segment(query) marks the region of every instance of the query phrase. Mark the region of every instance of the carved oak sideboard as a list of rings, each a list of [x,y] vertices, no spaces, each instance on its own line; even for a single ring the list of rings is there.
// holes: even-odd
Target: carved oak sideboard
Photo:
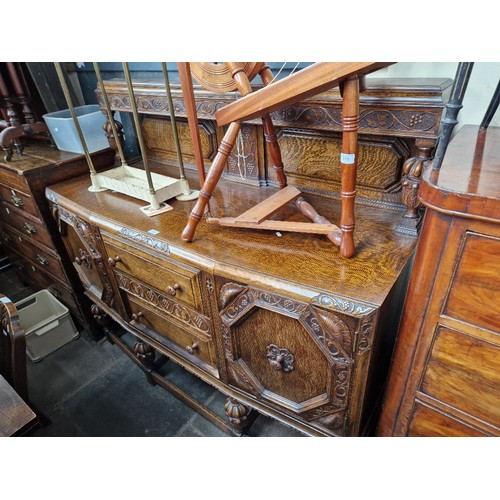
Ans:
[[[372,83],[361,99],[359,194],[356,201],[356,256],[344,260],[328,239],[317,235],[264,233],[241,229],[229,229],[200,223],[195,241],[185,244],[180,237],[194,202],[169,201],[174,210],[148,218],[139,210],[142,203],[114,192],[90,193],[88,176],[51,186],[45,191],[71,259],[109,339],[124,350],[144,370],[149,380],[174,392],[219,425],[240,434],[249,420],[252,408],[310,435],[355,436],[373,433],[379,399],[384,386],[416,240],[418,205],[413,194],[419,183],[411,184],[430,156],[438,134],[441,115],[452,81]],[[340,218],[339,180],[335,162],[340,150],[340,95],[329,91],[274,116],[288,180],[302,189],[307,200],[330,221]],[[262,127],[250,121],[242,124],[242,133],[211,201],[211,214],[243,212],[278,190],[267,157]],[[159,82],[134,82],[134,93],[140,111],[151,170],[177,177],[176,158],[164,89]],[[159,371],[159,362],[166,356],[227,395],[224,424],[210,409],[203,409],[171,385]],[[214,111],[236,97],[236,93],[220,95],[195,89],[203,154],[208,169],[224,132],[214,123]],[[198,188],[191,141],[180,89],[174,87],[173,92],[182,151],[191,188]],[[113,111],[131,111],[123,81],[105,82]],[[299,214],[287,209],[279,217],[301,221]]]
[[[89,178],[82,178],[48,187],[46,192],[68,250],[98,317],[108,316],[137,338],[133,353],[116,335],[108,331],[110,338],[133,356],[155,382],[162,384],[154,364],[155,355],[166,355],[228,396],[226,410],[232,424],[242,424],[250,406],[308,434],[351,436],[359,435],[367,428],[383,384],[389,361],[415,239],[395,232],[396,218],[390,213],[360,206],[358,254],[352,259],[342,259],[329,241],[315,235],[284,234],[280,236],[200,225],[198,240],[184,244],[179,237],[193,202],[171,202],[174,209],[158,217],[146,218],[139,209],[141,202],[112,192],[93,193],[88,191]],[[223,181],[214,198],[212,210],[235,203],[244,210],[276,189],[244,186]],[[326,215],[338,216],[338,204],[317,196],[314,201]]]

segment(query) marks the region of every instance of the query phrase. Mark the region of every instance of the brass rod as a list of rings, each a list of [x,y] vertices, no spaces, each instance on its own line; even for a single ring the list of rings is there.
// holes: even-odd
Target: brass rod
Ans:
[[[63,71],[60,62],[54,62],[55,68],[69,109],[82,145],[84,152],[91,174],[94,175],[97,173],[95,169],[82,131],[77,117],[70,93],[69,89],[65,80]]]
[[[145,146],[142,134],[140,120],[135,99],[128,63],[123,61],[122,65],[127,84],[128,91],[130,98],[132,111],[137,135],[138,140],[141,151],[142,158],[149,188],[149,192],[154,195],[155,191],[149,169]]]
[[[93,65],[105,105],[108,116],[108,119],[110,123],[121,161],[122,165],[126,165],[126,159],[118,133],[112,111],[110,105],[107,93],[105,89],[104,83],[102,77],[98,64],[94,62]]]
[[[179,163],[180,179],[183,180],[186,178],[185,175],[184,167],[180,143],[178,136],[177,126],[172,97],[171,92],[170,85],[166,63],[162,61],[162,69],[164,77],[168,103],[171,122],[173,136]]]

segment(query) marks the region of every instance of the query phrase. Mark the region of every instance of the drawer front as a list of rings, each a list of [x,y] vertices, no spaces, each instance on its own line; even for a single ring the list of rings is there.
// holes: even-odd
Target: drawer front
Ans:
[[[147,285],[156,289],[162,293],[181,303],[192,306],[201,311],[202,310],[201,293],[198,280],[200,271],[193,268],[184,267],[174,263],[170,260],[165,260],[163,265],[159,265],[139,253],[136,254],[105,239],[105,246],[109,258],[116,260],[111,264],[116,271],[124,272],[129,275],[133,276]]]
[[[16,253],[9,251],[8,255],[17,271],[23,279],[41,289],[48,289],[52,291],[55,297],[65,304],[74,314],[80,318],[81,314],[68,282],[64,285],[58,282],[56,284],[52,275],[46,273],[42,267],[28,260]]]
[[[44,223],[34,218],[28,218],[23,214],[13,210],[9,210],[9,212],[4,211],[2,217],[5,222],[31,240],[36,241],[48,247],[52,247],[53,245],[52,238]]]
[[[0,166],[0,186],[4,185],[5,186],[11,187],[17,191],[29,192],[29,188],[27,187],[27,183],[24,177],[20,175],[15,171],[6,170],[4,167]],[[31,158],[29,161],[31,162],[36,161]]]
[[[66,276],[61,263],[59,259],[47,250],[44,250],[32,244],[27,237],[21,236],[16,232],[15,236],[13,236],[11,241],[16,244],[10,246],[22,255],[36,264],[47,273],[51,274],[57,279],[64,282],[66,281]],[[10,233],[13,235],[14,232],[11,229]]]
[[[0,184],[0,198],[3,202],[2,212],[7,213],[14,208],[31,214],[37,218],[40,218],[37,205],[31,196],[27,195],[22,192]]]
[[[161,316],[131,295],[128,295],[128,300],[131,313],[131,323],[140,329],[146,328],[155,332],[164,338],[176,345],[181,350],[175,350],[193,362],[200,360],[216,368],[215,351],[211,335],[202,335],[200,331],[196,334],[181,327],[168,320],[165,316]]]

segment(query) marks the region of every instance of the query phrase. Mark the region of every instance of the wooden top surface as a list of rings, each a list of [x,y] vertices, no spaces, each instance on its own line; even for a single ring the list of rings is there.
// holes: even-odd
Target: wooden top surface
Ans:
[[[7,162],[3,160],[0,161],[0,166],[7,169],[16,171],[21,174],[30,170],[36,169],[52,163],[61,163],[81,155],[61,151],[51,145],[50,143],[33,141],[24,143],[24,150],[22,155],[14,154],[11,161]]]
[[[420,194],[423,203],[438,210],[458,212],[473,217],[484,217],[499,220],[500,214],[500,127],[490,127],[485,131],[478,133],[480,127],[471,125],[464,125],[449,144],[441,169],[437,171],[429,168],[424,174]]]
[[[220,227],[201,220],[192,243],[183,242],[180,236],[195,202],[182,202],[170,200],[173,210],[153,217],[147,217],[139,209],[145,202],[111,192],[89,192],[90,178],[86,176],[46,188],[48,197],[58,200],[60,206],[91,221],[113,233],[128,231],[132,244],[141,245],[130,236],[136,233],[169,245],[171,255],[202,269],[215,272],[228,278],[289,293],[307,301],[322,293],[376,306],[382,304],[411,255],[416,242],[415,238],[395,234],[394,230],[403,212],[396,210],[383,210],[369,206],[356,206],[357,225],[355,233],[356,253],[352,259],[340,258],[339,251],[325,236],[305,234],[287,233],[277,236],[274,232]],[[226,181],[221,179],[210,204],[212,216],[236,216],[276,192],[275,188],[260,188]],[[331,221],[337,223],[340,217],[340,202],[305,194],[304,198]],[[295,210],[287,208],[272,218],[301,221],[307,220]],[[186,171],[192,189],[199,187],[194,173]],[[169,174],[166,167],[155,171]],[[152,251],[145,243],[146,251]],[[170,175],[175,176],[177,172],[171,171]]]
[[[35,414],[23,400],[0,374],[0,437],[12,436],[17,434],[30,427],[30,425],[34,424],[37,418]]]

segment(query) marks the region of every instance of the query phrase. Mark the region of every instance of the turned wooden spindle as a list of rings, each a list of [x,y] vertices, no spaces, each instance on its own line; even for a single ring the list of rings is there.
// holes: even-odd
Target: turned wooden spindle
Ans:
[[[29,101],[14,62],[6,62],[7,70],[15,93],[19,99],[19,103],[21,104],[23,114],[25,119],[25,123],[34,124],[35,120],[33,113],[28,103]]]
[[[358,146],[359,112],[359,80],[356,75],[347,79],[344,83],[343,89],[342,122],[341,173],[341,193],[342,211],[340,223],[340,228],[342,232],[342,240],[340,246],[341,256],[349,258],[354,254],[354,239],[353,234],[355,225],[354,208],[354,203],[356,192],[356,179],[358,156],[357,152]]]
[[[229,126],[222,140],[217,153],[202,187],[197,201],[189,216],[188,222],[181,235],[182,240],[188,242],[192,241],[198,223],[201,219],[206,206],[209,201],[226,165],[227,159],[231,152],[240,129],[239,123],[233,121]]]

